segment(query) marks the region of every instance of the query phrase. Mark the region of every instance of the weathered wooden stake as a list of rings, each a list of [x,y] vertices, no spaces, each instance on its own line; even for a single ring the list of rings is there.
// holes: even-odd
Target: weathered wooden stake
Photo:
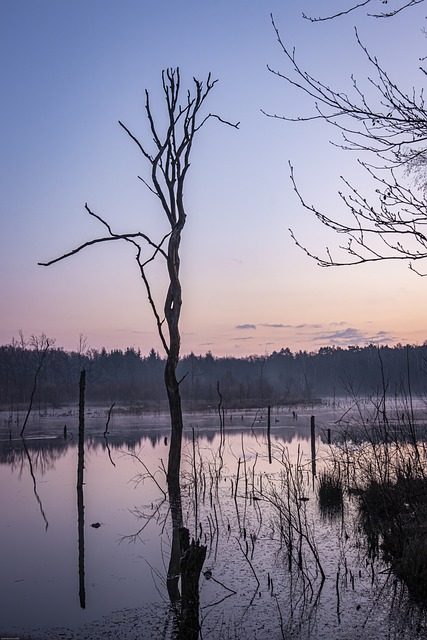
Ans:
[[[236,482],[234,492],[234,498],[236,501],[237,496],[237,492],[239,479],[240,472],[241,458],[239,458],[238,461],[237,474],[236,478]]]
[[[315,436],[315,416],[311,416],[311,448],[312,468],[312,472],[313,478],[316,474],[316,457]]]
[[[267,432],[268,450],[269,464],[272,464],[271,442],[271,409],[269,405],[268,407],[267,422]]]

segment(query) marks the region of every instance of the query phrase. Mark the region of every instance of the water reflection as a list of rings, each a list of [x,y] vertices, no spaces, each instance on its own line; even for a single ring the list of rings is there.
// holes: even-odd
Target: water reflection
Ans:
[[[300,412],[297,428],[271,423],[270,443],[271,465],[265,424],[255,422],[245,429],[226,425],[222,434],[201,421],[184,443],[182,483],[175,494],[167,495],[162,461],[167,461],[168,446],[163,429],[149,433],[120,433],[116,422],[106,441],[102,429],[84,440],[84,483],[76,501],[76,469],[80,460],[77,438],[62,433],[55,438],[0,443],[0,470],[2,486],[3,545],[8,551],[0,584],[4,599],[4,635],[32,634],[33,638],[54,638],[45,629],[56,627],[56,637],[83,639],[101,637],[102,617],[120,609],[122,618],[114,618],[127,639],[151,637],[178,638],[216,637],[235,638],[289,637],[316,640],[325,639],[374,637],[380,639],[423,638],[426,617],[408,599],[406,590],[387,573],[387,567],[378,557],[368,558],[354,499],[343,499],[334,517],[318,498],[319,479],[327,451],[318,435],[316,441],[317,480],[313,489],[310,415],[305,422]],[[182,560],[194,537],[196,589],[191,594],[192,609],[184,605],[186,595],[182,577]],[[47,530],[34,494],[28,455],[49,526]],[[159,617],[166,615],[166,601],[172,606],[167,631],[158,631]],[[76,519],[78,523],[80,598],[76,586]],[[144,602],[157,605],[147,619]],[[92,522],[103,523],[97,530],[87,525]],[[24,612],[19,603],[29,602]],[[97,621],[96,633],[89,627]]]
[[[65,455],[70,444],[69,442],[65,442],[60,437],[49,439],[45,438],[33,439],[23,439],[0,440],[0,464],[10,466],[13,471],[22,474],[27,463],[29,463],[28,456],[31,455],[31,464],[33,471],[42,474],[55,468],[56,461]]]
[[[78,475],[82,477],[80,483],[80,477],[77,483],[77,501],[78,523],[78,564],[79,586],[79,599],[81,608],[85,610],[86,604],[85,575],[85,554],[84,531],[84,507],[83,484],[83,470],[84,460],[83,453],[79,449]]]
[[[173,617],[173,637],[177,640],[197,640],[200,631],[199,616],[199,606],[200,602],[199,585],[200,576],[206,555],[206,546],[202,545],[199,539],[190,541],[190,532],[184,525],[182,502],[181,487],[179,482],[168,485],[168,494],[162,487],[155,475],[147,466],[141,456],[135,453],[127,454],[142,465],[143,471],[133,478],[136,485],[149,481],[158,488],[160,495],[156,505],[152,504],[150,513],[143,509],[135,508],[132,513],[144,523],[133,534],[123,537],[122,541],[126,540],[135,542],[144,540],[143,534],[147,526],[154,521],[162,520],[166,525],[167,515],[162,517],[162,509],[168,503],[171,528],[171,537],[170,552],[165,583]],[[165,484],[166,472],[162,464],[163,478]],[[163,439],[166,447],[168,439]]]
[[[33,485],[33,489],[34,495],[39,506],[40,512],[45,523],[46,531],[48,527],[48,522],[43,507],[42,502],[38,493],[37,488],[37,483],[36,478],[34,472],[34,465],[24,438],[22,436],[22,449],[27,459],[28,463],[29,471],[32,479]]]
[[[84,477],[84,446],[85,426],[84,405],[85,373],[83,370],[80,377],[80,396],[78,442],[77,480],[77,509],[78,531],[78,564],[79,586],[79,600],[81,609],[85,609],[86,605],[85,572],[85,554],[84,519],[84,497],[83,493]]]

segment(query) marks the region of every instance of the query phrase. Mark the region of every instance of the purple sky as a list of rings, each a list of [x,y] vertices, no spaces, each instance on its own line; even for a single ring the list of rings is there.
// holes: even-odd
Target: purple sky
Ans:
[[[161,348],[132,253],[128,246],[100,246],[58,265],[44,269],[36,263],[52,258],[99,233],[99,227],[84,212],[85,201],[119,230],[140,229],[157,237],[165,227],[151,195],[136,177],[147,169],[136,149],[116,122],[122,120],[145,141],[147,133],[143,110],[144,88],[148,88],[160,110],[161,69],[179,65],[186,85],[194,75],[203,79],[210,70],[220,80],[210,98],[209,109],[241,125],[238,131],[212,121],[202,131],[194,150],[186,193],[188,219],[182,245],[183,314],[182,319],[182,351],[234,355],[262,354],[285,347],[310,350],[331,344],[420,343],[426,339],[426,281],[412,274],[403,264],[384,264],[342,269],[321,269],[294,246],[288,231],[289,226],[315,251],[339,242],[302,210],[289,179],[288,160],[292,161],[301,188],[308,200],[333,213],[341,209],[337,191],[341,173],[370,189],[353,155],[340,152],[327,142],[334,132],[319,124],[297,125],[265,117],[260,111],[303,113],[310,107],[303,97],[267,71],[267,64],[286,72],[286,62],[277,44],[269,17],[272,11],[283,38],[312,72],[347,89],[351,72],[362,77],[367,68],[353,37],[356,21],[362,38],[408,90],[421,80],[417,69],[425,48],[423,5],[391,21],[378,21],[354,14],[337,22],[314,24],[302,19],[300,10],[319,12],[319,2],[286,3],[281,0],[262,2],[251,0],[180,1],[40,0],[3,0],[0,4],[2,87],[1,192],[0,281],[1,314],[0,341],[7,344],[22,329],[25,335],[45,333],[66,349],[77,349],[80,334],[86,335],[89,346],[110,348],[139,347],[143,353]],[[160,297],[165,286],[162,263],[152,268],[153,288]]]

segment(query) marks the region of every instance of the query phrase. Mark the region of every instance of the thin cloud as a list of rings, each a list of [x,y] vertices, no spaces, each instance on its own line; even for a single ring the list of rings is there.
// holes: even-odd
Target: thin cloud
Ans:
[[[295,325],[291,328],[300,329],[321,329],[323,325],[319,324],[310,324],[306,323],[304,324]]]
[[[286,328],[291,328],[292,325],[288,325],[279,323],[262,323],[261,326],[275,329]]]
[[[394,343],[397,339],[397,338],[388,332],[384,331],[381,331],[366,339],[370,343],[376,344],[380,344],[385,342],[389,342]]]
[[[294,324],[272,323],[263,323],[259,326],[276,329],[306,329],[318,329],[322,328],[322,324],[309,324],[307,323],[295,325]]]
[[[340,346],[346,346],[362,344],[378,344],[386,342],[394,342],[395,338],[388,332],[384,331],[380,331],[375,334],[368,334],[354,327],[348,327],[340,331],[328,332],[311,336],[313,341]]]
[[[258,325],[246,323],[235,326],[235,329],[242,330],[253,330],[257,329],[257,326],[274,329],[322,329],[325,325],[314,323],[289,324],[281,323],[271,323],[265,322],[263,323],[259,323]],[[325,326],[345,326],[348,324],[345,322],[332,322]]]
[[[357,329],[352,327],[351,327],[333,332],[328,332],[320,334],[313,336],[313,339],[317,341],[349,341],[358,342],[366,339],[364,334]]]
[[[293,330],[306,339],[308,338],[314,344],[339,346],[344,348],[354,345],[359,345],[392,343],[396,342],[396,338],[387,331],[379,331],[373,334],[368,333],[353,326],[349,326],[347,322],[343,321],[333,321],[326,323],[305,323],[295,324],[273,323],[268,322],[256,324],[248,323],[243,323],[234,327],[238,330],[248,330],[252,331],[260,327],[273,330]],[[248,336],[235,339],[241,341],[252,340],[254,336]],[[275,344],[272,342],[264,344]]]

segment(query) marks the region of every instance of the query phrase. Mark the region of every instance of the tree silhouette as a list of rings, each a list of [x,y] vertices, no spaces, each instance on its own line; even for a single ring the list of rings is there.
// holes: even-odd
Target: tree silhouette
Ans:
[[[168,397],[171,421],[171,441],[168,464],[168,485],[175,484],[179,478],[183,423],[180,392],[176,371],[179,360],[181,343],[179,325],[182,302],[180,275],[180,245],[182,232],[186,221],[186,212],[184,202],[184,184],[190,165],[190,156],[195,137],[208,120],[214,118],[223,123],[237,128],[239,124],[231,124],[213,113],[201,114],[205,101],[217,82],[209,74],[205,83],[193,78],[193,91],[182,92],[180,70],[176,68],[164,70],[162,74],[162,86],[166,109],[166,123],[162,117],[157,119],[165,125],[156,123],[156,114],[151,104],[149,92],[145,90],[145,110],[152,138],[151,148],[143,143],[120,121],[119,124],[135,143],[150,168],[149,178],[139,177],[150,191],[158,198],[169,225],[169,231],[159,240],[155,240],[144,232],[116,233],[106,220],[85,205],[88,214],[98,220],[106,230],[106,235],[92,239],[54,259],[40,264],[48,266],[76,254],[85,249],[96,244],[118,240],[127,242],[134,247],[139,270],[156,323],[158,333],[166,355],[164,378]],[[155,302],[147,273],[147,266],[158,257],[163,258],[169,282],[162,312]],[[143,249],[148,249],[147,255]]]

